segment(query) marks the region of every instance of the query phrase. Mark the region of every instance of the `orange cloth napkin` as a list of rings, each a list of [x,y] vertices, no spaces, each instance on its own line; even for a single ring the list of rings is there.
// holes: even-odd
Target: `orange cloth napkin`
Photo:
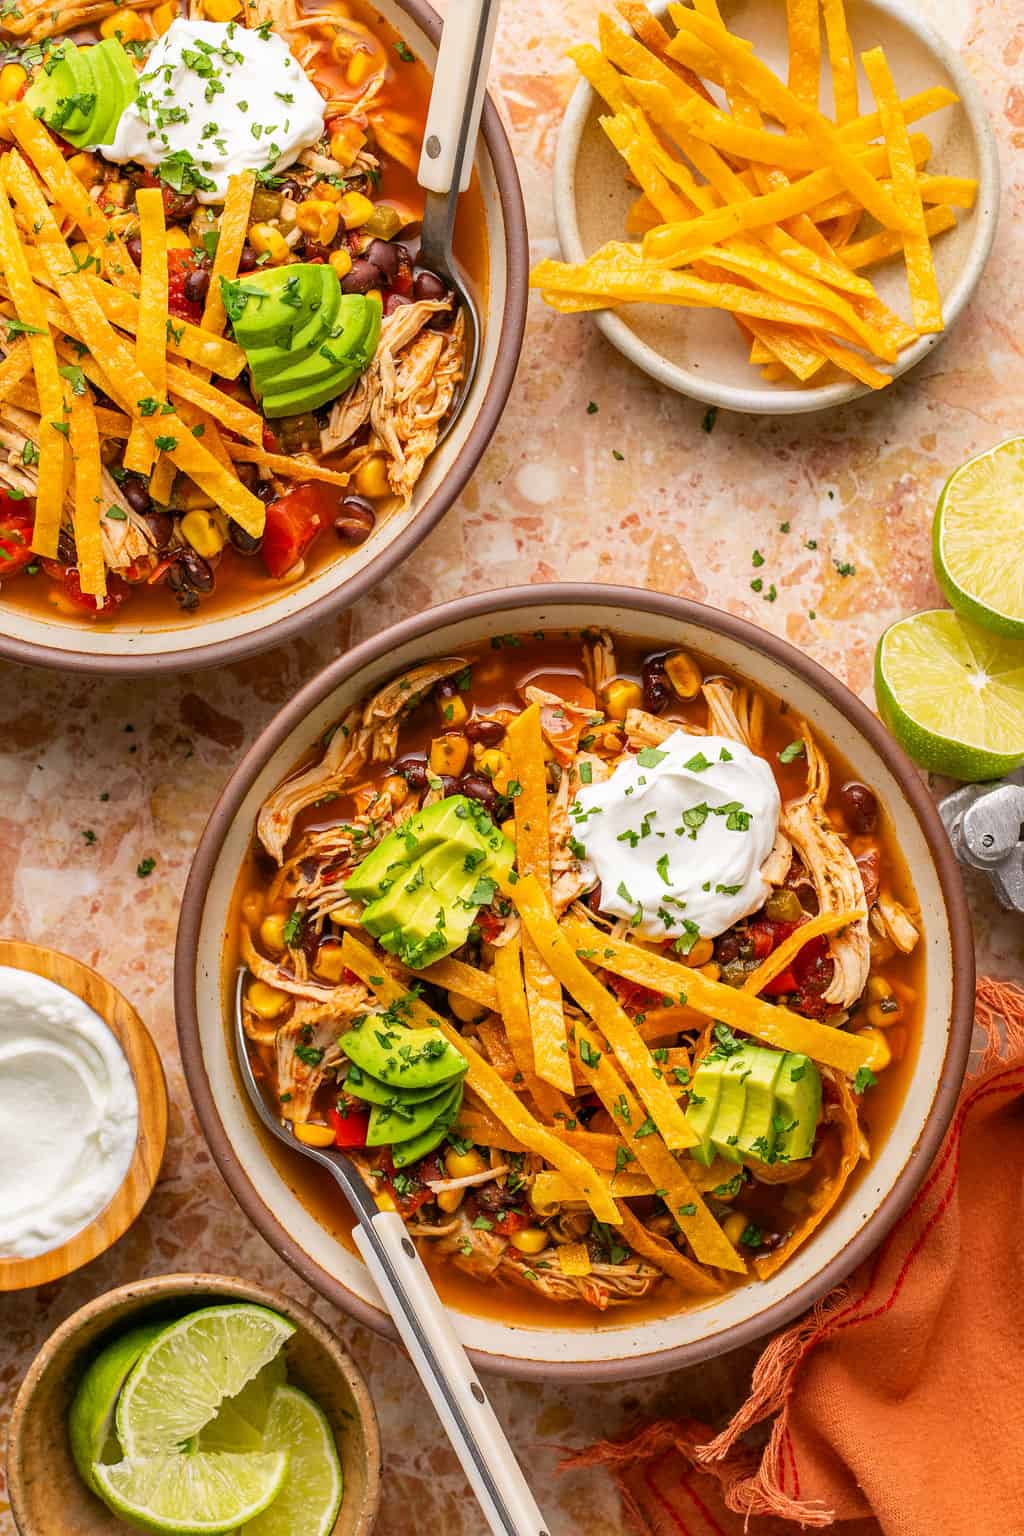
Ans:
[[[664,1420],[648,1426],[627,1442],[601,1444],[572,1459],[571,1466],[606,1464],[618,1474],[632,1528],[651,1536],[793,1536],[794,1525],[812,1529],[838,1524],[837,1536],[1020,1536],[1024,1531],[1024,991],[984,979],[978,983],[976,1019],[988,1040],[978,1071],[968,1078],[941,1152],[907,1212],[875,1255],[809,1315],[769,1342],[755,1369],[750,1399],[720,1435],[697,1422]],[[748,1430],[770,1420],[769,1438],[750,1450]]]

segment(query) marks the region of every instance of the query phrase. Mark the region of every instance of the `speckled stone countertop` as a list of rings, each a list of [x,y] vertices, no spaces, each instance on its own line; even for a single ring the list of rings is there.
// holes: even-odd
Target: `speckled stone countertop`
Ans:
[[[386,1458],[380,1536],[416,1531],[481,1536],[485,1529],[415,1376],[398,1351],[313,1298],[244,1219],[212,1165],[189,1103],[175,1045],[170,976],[179,897],[205,818],[240,751],[296,688],[348,644],[433,603],[502,584],[575,578],[648,586],[715,604],[786,637],[870,699],[871,658],[879,631],[900,614],[939,602],[929,555],[928,522],[947,471],[971,453],[1019,430],[1024,420],[1024,304],[1019,283],[1024,172],[1024,10],[995,0],[919,0],[919,5],[963,54],[983,93],[1000,142],[1004,188],[1000,234],[982,286],[955,333],[902,383],[830,416],[773,419],[718,416],[711,434],[702,429],[704,407],[658,388],[609,349],[586,319],[558,319],[534,300],[521,367],[507,412],[471,486],[413,560],[349,614],[314,638],[222,671],[132,682],[87,681],[3,666],[0,690],[0,933],[64,949],[103,971],[135,1003],[162,1050],[172,1098],[170,1137],[162,1178],[142,1218],[110,1253],[61,1285],[0,1299],[0,1440],[15,1391],[36,1350],[57,1324],[92,1296],[138,1276],[184,1269],[244,1274],[300,1297],[338,1326],[371,1383],[383,1424]],[[643,1413],[673,1411],[720,1417],[741,1390],[750,1356],[636,1385],[575,1390],[495,1381],[495,1403],[531,1473],[554,1536],[612,1536],[623,1529],[615,1498],[599,1476],[555,1475],[561,1449],[624,1430]],[[494,91],[518,156],[536,257],[554,253],[550,176],[558,123],[575,78],[564,52],[571,42],[596,35],[597,0],[518,0],[505,5],[493,74]],[[998,975],[1021,976],[1020,929],[974,884],[972,899],[982,962]],[[774,603],[752,593],[750,560],[756,546],[778,594]],[[0,1471],[0,1536],[15,1534]],[[158,861],[148,880],[135,874],[141,859]]]

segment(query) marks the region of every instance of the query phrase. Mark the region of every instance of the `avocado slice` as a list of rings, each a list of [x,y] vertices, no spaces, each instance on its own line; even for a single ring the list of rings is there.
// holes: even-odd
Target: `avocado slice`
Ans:
[[[340,284],[336,273],[329,267],[330,278],[324,278],[324,264],[298,263],[280,267],[265,267],[232,281],[221,279],[223,301],[237,341],[247,352],[250,347],[275,347],[287,349],[293,336],[322,304],[326,284]]]
[[[420,968],[458,949],[466,940],[480,908],[491,900],[494,878],[505,878],[514,858],[514,845],[499,832],[500,845],[496,854],[481,847],[476,856],[465,859],[445,846],[433,850],[412,866],[411,879],[364,909],[361,923],[377,936],[383,948],[397,955],[411,968]],[[408,908],[408,893],[419,881],[414,907]],[[491,882],[477,893],[481,880]]]
[[[820,1071],[810,1058],[800,1053],[786,1053],[775,1086],[776,1107],[779,1119],[775,1144],[775,1160],[795,1161],[807,1158],[813,1154],[816,1128],[821,1109],[822,1087]]]
[[[138,90],[138,77],[120,40],[116,37],[104,39],[90,48],[82,50],[93,72],[96,94],[96,109],[88,131],[88,143],[101,146],[112,142],[120,119],[125,109],[136,97]]]
[[[742,1048],[743,1059],[748,1070],[745,1077],[746,1101],[736,1151],[743,1157],[748,1157],[764,1163],[771,1163],[774,1159],[776,1140],[776,1107],[775,1086],[786,1058],[786,1053],[745,1043]]]
[[[360,1026],[344,1033],[338,1041],[341,1050],[360,1068],[388,1086],[418,1089],[433,1086],[438,1088],[468,1070],[468,1062],[446,1039],[440,1030],[432,1028],[407,1028],[388,1025],[383,1015],[367,1014]]]
[[[701,1138],[699,1144],[690,1149],[691,1155],[699,1162],[709,1167],[714,1160],[715,1153],[711,1143],[711,1135],[715,1120],[721,1089],[724,1063],[720,1059],[700,1065],[690,1084],[690,1098],[685,1117],[692,1130]]]
[[[398,1102],[388,1106],[374,1106],[370,1115],[366,1146],[396,1145],[415,1140],[427,1132],[461,1092],[461,1083],[448,1084],[432,1098],[413,1105]]]
[[[739,1148],[739,1136],[746,1109],[746,1078],[749,1070],[742,1051],[730,1056],[724,1065],[720,1095],[711,1136],[712,1145],[719,1155],[738,1163],[743,1160]]]
[[[311,282],[308,294],[304,296],[304,309],[300,312],[287,349],[273,343],[249,347],[246,354],[256,388],[260,392],[278,372],[314,354],[327,338],[336,321],[342,300],[340,285],[333,270],[325,265],[314,265],[314,272],[321,274],[318,286]]]
[[[465,857],[479,850],[481,837],[473,812],[474,804],[465,795],[454,795],[435,802],[391,832],[365,857],[344,883],[345,892],[356,900],[371,901],[387,891],[398,877],[399,865],[409,869],[413,861],[443,843],[450,845]]]
[[[293,365],[274,375],[263,394],[260,405],[269,419],[312,411],[344,392],[369,365],[374,355],[380,335],[382,309],[378,300],[361,295],[342,295],[342,320],[313,356]]]
[[[91,69],[86,61],[85,52],[68,39],[52,51],[25,94],[25,104],[33,113],[70,142],[80,144],[87,142],[83,134],[95,111],[95,86]]]
[[[392,1162],[397,1170],[410,1166],[429,1154],[443,1141],[458,1117],[463,1097],[463,1085],[459,1082],[452,1103],[440,1113],[432,1126],[421,1136],[395,1146],[392,1155]]]
[[[350,1063],[348,1073],[343,1082],[345,1092],[367,1103],[386,1106],[398,1100],[405,1104],[414,1104],[436,1096],[438,1091],[436,1084],[420,1089],[412,1089],[404,1085],[400,1087],[389,1086],[357,1067],[354,1063]]]

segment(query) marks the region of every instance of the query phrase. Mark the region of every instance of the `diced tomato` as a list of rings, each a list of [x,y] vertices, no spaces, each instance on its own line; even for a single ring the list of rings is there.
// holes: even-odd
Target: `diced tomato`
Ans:
[[[499,1213],[493,1217],[493,1230],[502,1236],[510,1237],[514,1233],[534,1224],[532,1218],[524,1213],[517,1210],[510,1210]]]
[[[174,317],[198,324],[202,317],[202,306],[186,297],[184,290],[186,280],[203,262],[198,252],[188,250],[172,249],[167,252],[168,276],[168,311]]]
[[[797,981],[792,969],[786,969],[773,979],[767,982],[761,990],[764,995],[771,996],[777,996],[797,991]]]
[[[350,1149],[360,1148],[366,1146],[370,1114],[369,1110],[362,1111],[350,1109],[344,1114],[333,1106],[328,1111],[329,1122],[334,1130],[336,1147]]]
[[[34,499],[17,500],[0,490],[0,581],[16,574],[32,562],[34,558],[31,543],[34,520]]]
[[[477,912],[475,922],[485,942],[492,942],[503,931],[504,921],[498,915],[486,908],[480,908]]]
[[[278,439],[268,424],[264,423],[262,434],[262,446],[265,452],[276,453],[280,451]]]
[[[441,1180],[447,1176],[441,1167],[436,1152],[424,1158],[412,1169],[400,1174],[395,1168],[390,1154],[385,1153],[379,1167],[386,1181],[384,1187],[393,1200],[399,1213],[406,1219],[435,1197],[433,1192],[426,1184],[431,1180]],[[400,1185],[396,1185],[396,1180],[401,1180]]]
[[[129,596],[130,589],[120,577],[107,573],[107,598],[100,600],[82,591],[79,574],[75,567],[62,565],[53,561],[43,561],[43,568],[47,575],[61,586],[64,598],[73,607],[98,617],[109,618],[122,606]]]
[[[749,933],[754,951],[754,958],[759,961],[767,957],[779,942],[775,935],[775,925],[765,920],[754,922],[749,925]]]
[[[338,490],[322,483],[307,482],[268,504],[261,554],[269,574],[276,579],[282,579],[302,557],[318,534],[327,526],[338,509],[340,498]]]
[[[662,1007],[664,1002],[663,994],[649,989],[628,979],[611,975],[606,973],[604,978],[606,983],[616,995],[626,1012],[634,1016]]]

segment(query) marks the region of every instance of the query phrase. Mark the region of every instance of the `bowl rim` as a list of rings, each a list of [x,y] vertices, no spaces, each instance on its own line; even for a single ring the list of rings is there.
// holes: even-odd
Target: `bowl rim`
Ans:
[[[637,1379],[711,1359],[782,1327],[843,1279],[882,1242],[913,1198],[939,1148],[954,1112],[968,1059],[972,1034],[975,969],[971,922],[959,866],[936,808],[913,764],[869,708],[835,676],[787,642],[740,617],[683,598],[637,588],[593,583],[553,583],[497,589],[456,599],[395,623],[323,667],[265,726],[227,781],[201,837],[183,894],[175,951],[173,987],[178,1040],[188,1089],[213,1160],[242,1209],[273,1248],[321,1295],[380,1334],[397,1340],[390,1317],[355,1294],[306,1255],[253,1188],[224,1128],[206,1073],[195,1001],[197,960],[203,910],[213,870],[245,795],[269,758],[322,700],[350,677],[407,641],[425,638],[446,624],[531,607],[619,608],[693,624],[759,652],[798,675],[847,716],[897,780],[931,853],[952,939],[952,987],[948,1038],[930,1113],[899,1176],[852,1241],[800,1287],[765,1310],[708,1337],[633,1357],[591,1362],[533,1361],[482,1350],[468,1350],[479,1369],[520,1379],[583,1382]]]
[[[380,1505],[382,1448],[378,1416],[366,1379],[351,1353],[333,1331],[307,1307],[287,1293],[241,1277],[184,1271],[133,1280],[93,1298],[68,1316],[42,1343],[19,1387],[10,1415],[6,1451],[6,1472],[12,1512],[17,1530],[19,1507],[24,1508],[19,1446],[22,1430],[30,1414],[36,1390],[59,1350],[89,1323],[113,1311],[119,1303],[133,1301],[159,1303],[162,1299],[186,1298],[191,1294],[221,1301],[246,1300],[281,1313],[312,1337],[332,1359],[351,1391],[365,1437],[367,1452],[367,1489],[359,1527],[360,1536],[369,1536]]]
[[[525,206],[514,153],[489,91],[481,116],[481,135],[488,152],[502,215],[507,276],[496,357],[491,377],[465,440],[446,476],[398,535],[352,577],[286,618],[275,619],[273,596],[259,610],[265,621],[246,633],[183,651],[174,646],[142,655],[98,655],[88,650],[60,649],[46,643],[9,636],[0,628],[0,659],[76,674],[122,677],[151,675],[163,670],[192,671],[234,663],[292,640],[355,604],[400,565],[441,520],[470,480],[500,421],[515,378],[525,331],[528,299],[529,239]],[[427,0],[393,0],[437,46],[443,21]],[[5,607],[0,599],[0,626]]]
[[[945,325],[943,332],[920,336],[890,369],[893,382],[905,374],[947,337],[972,296],[991,252],[999,219],[1001,182],[998,145],[979,87],[963,59],[930,24],[901,0],[866,0],[913,34],[938,60],[953,81],[978,151],[979,168],[974,231],[964,262],[944,303]],[[709,405],[747,414],[795,415],[824,410],[878,393],[863,383],[838,381],[817,387],[781,388],[719,384],[699,378],[638,337],[621,317],[612,310],[595,311],[592,318],[607,341],[645,373],[667,388]],[[576,214],[575,169],[584,128],[596,95],[586,80],[581,78],[571,97],[558,132],[553,182],[554,215],[562,259],[578,263],[586,259]],[[669,0],[649,0],[651,11],[661,16]]]

